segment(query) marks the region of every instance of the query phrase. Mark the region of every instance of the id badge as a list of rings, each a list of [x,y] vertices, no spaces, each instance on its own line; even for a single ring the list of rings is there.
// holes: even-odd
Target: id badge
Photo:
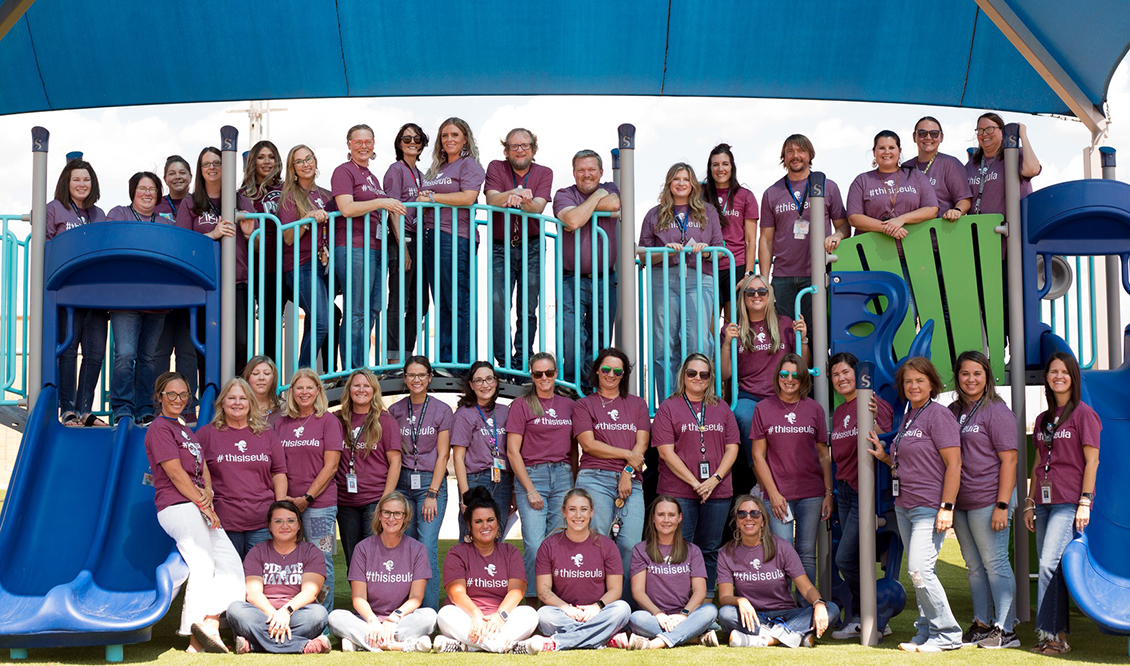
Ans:
[[[347,492],[355,495],[358,491],[358,479],[356,473],[346,473],[346,480]]]
[[[1052,504],[1052,485],[1049,479],[1041,482],[1041,504]]]
[[[809,232],[810,226],[810,221],[802,219],[799,219],[794,222],[794,226],[793,231],[795,239],[800,240],[806,238]]]
[[[505,469],[505,462],[500,458],[495,457],[492,462],[491,473],[491,481],[498,484],[501,480],[501,474]]]
[[[708,461],[701,461],[699,468],[699,476],[701,480],[707,480],[710,476],[710,469]]]
[[[793,522],[794,518],[792,510],[790,506],[786,504],[786,512],[785,516],[783,520],[784,523],[788,523]]]
[[[891,479],[891,491],[892,497],[898,497],[900,493],[900,480],[896,477]]]
[[[152,471],[148,471],[143,474],[142,479],[142,485],[152,487],[154,487],[154,477]]]
[[[417,472],[410,474],[410,490],[418,490],[422,488],[422,475]]]

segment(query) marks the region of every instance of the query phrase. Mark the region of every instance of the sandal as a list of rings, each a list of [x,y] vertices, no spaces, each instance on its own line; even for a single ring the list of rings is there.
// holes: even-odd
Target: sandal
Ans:
[[[71,410],[63,413],[61,418],[61,422],[64,426],[73,427],[81,427],[83,424],[77,414]]]
[[[230,653],[229,649],[223,642],[217,630],[212,630],[200,623],[193,623],[190,628],[192,635],[202,646],[206,653]]]
[[[92,413],[88,413],[82,420],[82,425],[85,427],[108,427],[108,424]]]
[[[1071,647],[1066,640],[1053,639],[1046,642],[1040,653],[1049,656],[1063,655],[1071,651]]]

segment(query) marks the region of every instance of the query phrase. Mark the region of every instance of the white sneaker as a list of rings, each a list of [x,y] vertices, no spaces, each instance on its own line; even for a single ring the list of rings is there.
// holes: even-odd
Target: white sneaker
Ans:
[[[629,640],[628,645],[628,650],[643,650],[648,648],[650,640],[642,636],[633,634]]]
[[[860,622],[850,622],[842,627],[841,629],[837,630],[832,633],[832,638],[836,640],[842,640],[858,638],[860,637],[862,628]]]
[[[443,635],[435,637],[434,646],[436,652],[442,653],[467,652],[466,645],[462,642]]]
[[[341,650],[344,652],[355,652],[355,647],[353,643],[350,639],[346,638],[341,638]]]
[[[403,643],[402,648],[402,652],[419,652],[426,653],[431,651],[432,647],[431,639],[427,636],[422,636],[414,640]]]
[[[729,647],[768,647],[768,637],[757,635],[751,635],[734,629],[729,636]]]
[[[555,642],[551,639],[539,636],[533,636],[525,642],[526,648],[529,654],[537,655],[542,652],[550,652],[558,650]]]
[[[701,645],[707,647],[718,647],[719,645],[718,637],[716,632],[712,630],[709,630],[697,638],[697,642]]]
[[[618,649],[628,649],[630,641],[628,634],[625,632],[620,632],[616,634],[606,643],[607,647]]]
[[[911,642],[903,642],[898,645],[898,649],[903,651],[910,652],[918,652],[920,647],[917,643]]]

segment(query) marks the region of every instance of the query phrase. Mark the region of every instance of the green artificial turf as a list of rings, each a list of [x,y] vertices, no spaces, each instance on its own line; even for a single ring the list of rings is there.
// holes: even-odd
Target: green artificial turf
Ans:
[[[1051,664],[1054,659],[1026,651],[1035,641],[1032,622],[1023,623],[1016,629],[1024,646],[1017,650],[990,650],[971,648],[935,655],[913,655],[897,651],[897,642],[910,638],[914,619],[913,591],[904,572],[901,580],[909,592],[908,608],[891,622],[894,633],[876,648],[864,648],[856,642],[833,640],[828,635],[816,649],[789,650],[785,648],[748,649],[681,647],[673,651],[637,652],[607,649],[598,653],[579,651],[526,656],[513,655],[457,654],[342,653],[335,646],[333,654],[316,656],[238,655],[185,655],[186,639],[175,636],[181,600],[176,601],[171,612],[153,628],[153,641],[125,647],[125,663],[156,662],[170,666],[206,663],[282,664],[297,659],[327,664],[356,665],[377,663],[420,664],[425,663],[484,666],[499,658],[515,663],[530,660],[548,664],[593,664],[593,658],[608,666],[665,665],[673,658],[684,666],[715,666],[719,660],[749,660],[759,664],[782,663],[825,664],[832,666],[850,664],[907,664],[911,662],[992,665]],[[1074,651],[1058,659],[1089,663],[1128,663],[1126,637],[1103,635],[1092,622],[1073,609],[1071,620],[1073,630],[1068,640]],[[958,621],[966,628],[972,615],[968,583],[956,539],[950,538],[945,543],[938,571]],[[103,649],[99,648],[29,649],[29,660],[14,663],[64,663],[83,664],[104,663]],[[347,608],[350,601],[343,556],[337,556],[336,607]],[[440,542],[441,563],[453,541]],[[11,662],[5,650],[0,658]]]

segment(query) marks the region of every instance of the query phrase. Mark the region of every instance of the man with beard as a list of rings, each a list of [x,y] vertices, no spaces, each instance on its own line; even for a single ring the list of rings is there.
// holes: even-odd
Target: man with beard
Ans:
[[[538,219],[528,219],[523,225],[521,213],[541,214],[548,204],[552,190],[552,170],[533,162],[538,148],[536,135],[523,127],[510,130],[502,144],[505,160],[492,161],[487,168],[484,188],[488,205],[516,210],[510,214],[496,212],[493,216],[493,353],[498,366],[506,368],[507,348],[511,346],[510,325],[510,299],[515,297],[517,311],[524,312],[527,326],[523,332],[521,314],[518,318],[510,368],[524,371],[526,361],[533,353],[533,345],[537,330],[537,315],[541,282],[541,257],[544,252]]]
[[[618,187],[612,182],[599,182],[603,174],[601,157],[597,152],[585,149],[575,154],[572,161],[575,185],[557,190],[554,197],[554,213],[562,222],[566,230],[563,236],[563,331],[562,374],[565,380],[587,382],[596,344],[592,338],[594,320],[604,323],[602,300],[606,281],[609,297],[607,305],[609,326],[615,321],[617,312],[617,266],[620,200]],[[592,219],[594,212],[612,212],[614,217],[600,217],[598,224],[608,236],[608,265],[603,264],[603,251],[596,252],[600,262],[594,261]],[[593,273],[598,277],[598,292],[594,304]],[[574,334],[579,327],[579,348],[574,343]],[[612,340],[612,330],[607,330],[608,342]],[[575,238],[579,236],[579,252]],[[580,355],[579,374],[576,368]]]

